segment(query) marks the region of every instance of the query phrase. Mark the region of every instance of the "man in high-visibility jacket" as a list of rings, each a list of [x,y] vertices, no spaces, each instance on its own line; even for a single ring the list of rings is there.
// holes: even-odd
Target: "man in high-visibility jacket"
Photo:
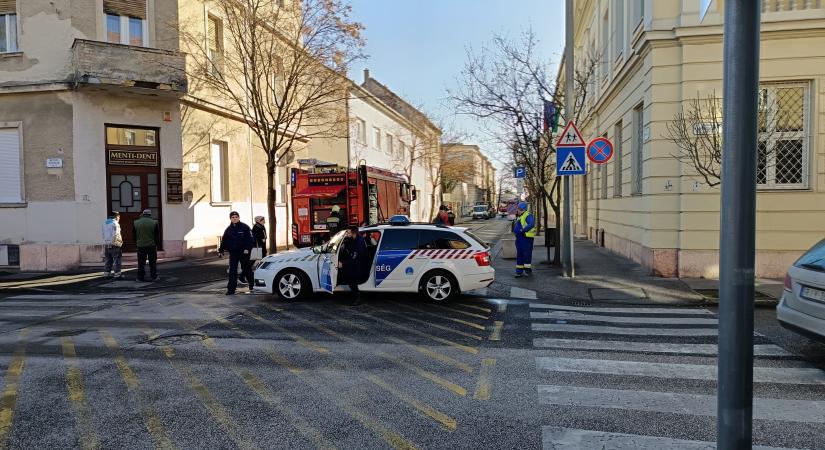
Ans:
[[[519,202],[517,209],[517,217],[514,224],[513,231],[515,235],[516,257],[516,272],[515,277],[518,278],[525,275],[532,276],[532,267],[531,263],[534,239],[537,231],[534,216],[529,212],[527,202]]]

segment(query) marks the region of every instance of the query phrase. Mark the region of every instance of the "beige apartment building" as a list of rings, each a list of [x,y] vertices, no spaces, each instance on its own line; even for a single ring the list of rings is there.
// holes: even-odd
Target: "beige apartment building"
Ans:
[[[588,175],[576,182],[575,231],[620,254],[636,260],[656,274],[669,277],[718,277],[720,189],[706,184],[693,167],[674,158],[679,149],[667,138],[667,125],[685,104],[714,93],[722,99],[722,18],[719,0],[714,3],[703,23],[698,20],[699,0],[576,0],[575,46],[577,67],[583,67],[589,55],[596,56],[595,74],[589,80],[581,130],[586,139],[606,135],[617,147],[613,161],[601,167],[590,166]],[[762,4],[760,93],[763,116],[759,138],[762,148],[773,149],[760,159],[757,197],[756,276],[781,278],[790,264],[807,248],[825,236],[825,1],[763,0]],[[700,125],[693,133],[719,132]]]
[[[448,204],[457,215],[466,216],[470,214],[474,205],[481,204],[497,206],[496,169],[487,157],[483,154],[478,146],[473,144],[453,143],[446,143],[441,145],[443,150],[443,159],[449,167],[454,167],[458,166],[466,168],[463,174],[450,192],[444,192],[444,203]]]

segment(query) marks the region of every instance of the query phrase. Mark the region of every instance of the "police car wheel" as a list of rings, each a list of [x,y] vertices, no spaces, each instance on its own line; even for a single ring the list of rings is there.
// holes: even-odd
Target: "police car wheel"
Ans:
[[[292,270],[280,273],[276,279],[276,290],[278,297],[284,300],[295,300],[301,298],[305,293],[308,287],[303,276],[296,271],[290,271]]]
[[[458,284],[454,277],[448,273],[443,271],[430,272],[422,278],[420,290],[424,296],[431,301],[436,302],[447,302],[458,294]]]

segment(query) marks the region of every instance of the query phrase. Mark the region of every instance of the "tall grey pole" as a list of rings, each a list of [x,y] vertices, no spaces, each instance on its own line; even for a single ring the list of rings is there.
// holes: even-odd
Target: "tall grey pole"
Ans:
[[[566,0],[565,11],[565,29],[566,33],[565,46],[565,92],[564,101],[565,119],[569,122],[575,117],[574,64],[574,13],[573,0]],[[573,197],[571,176],[563,176],[562,226],[561,241],[562,249],[561,253],[564,277],[574,277],[574,263],[572,217],[572,209]]]
[[[760,3],[752,0],[727,0],[725,4],[723,70],[723,146],[720,240],[720,286],[718,360],[718,448],[723,450],[750,449],[752,442],[754,271],[755,247],[757,137],[757,95],[759,83]]]

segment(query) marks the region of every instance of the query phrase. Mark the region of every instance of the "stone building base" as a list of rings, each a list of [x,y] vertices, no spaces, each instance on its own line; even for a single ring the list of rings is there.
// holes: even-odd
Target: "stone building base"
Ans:
[[[604,232],[592,232],[591,240],[613,252],[632,260],[649,269],[652,275],[670,278],[674,277],[689,278],[706,278],[715,279],[719,277],[719,250],[694,250],[650,248],[624,238]],[[802,255],[803,251],[779,251],[757,250],[755,265],[755,275],[759,278],[784,278],[788,268]]]
[[[54,272],[75,270],[86,264],[93,264],[102,262],[103,246],[96,244],[19,244],[20,254],[20,272]],[[185,241],[175,240],[164,240],[164,258],[177,258],[184,256]]]

